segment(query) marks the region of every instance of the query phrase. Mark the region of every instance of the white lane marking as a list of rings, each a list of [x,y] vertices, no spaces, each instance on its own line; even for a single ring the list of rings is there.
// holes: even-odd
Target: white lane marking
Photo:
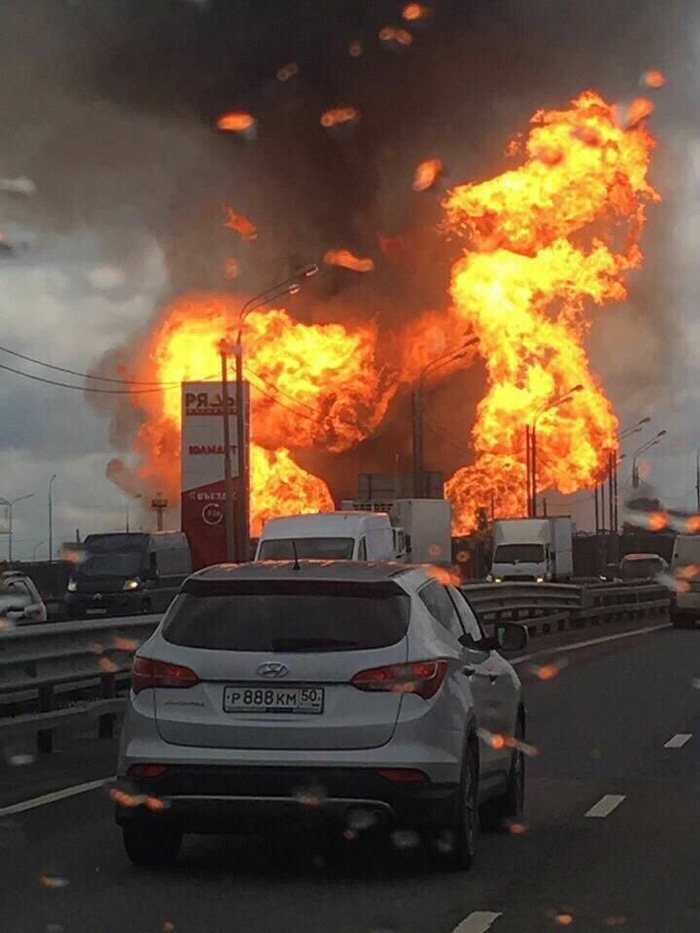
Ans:
[[[688,734],[680,733],[681,734],[676,734],[665,743],[663,747],[666,748],[681,748],[692,738],[692,734]]]
[[[502,914],[500,913],[485,911],[475,911],[465,918],[453,931],[453,933],[483,933],[491,928],[493,924]]]
[[[599,638],[553,648],[545,649],[509,660],[512,665],[518,665],[543,655],[549,655],[578,650],[587,647],[656,631],[672,627],[670,623],[662,623],[662,624]]]
[[[625,795],[606,794],[584,814],[586,817],[601,818],[605,818],[614,810],[618,807],[621,802],[625,799]]]
[[[0,817],[17,814],[55,802],[95,790],[103,787],[114,778],[110,777],[69,787],[38,797],[0,808]]]

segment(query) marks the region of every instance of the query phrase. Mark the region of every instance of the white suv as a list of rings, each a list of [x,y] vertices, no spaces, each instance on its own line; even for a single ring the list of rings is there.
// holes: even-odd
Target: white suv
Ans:
[[[489,818],[498,822],[519,815],[523,804],[525,715],[518,676],[495,648],[523,648],[528,633],[521,625],[502,625],[496,637],[487,639],[461,591],[442,584],[425,568],[396,563],[363,563],[347,561],[299,561],[212,566],[190,576],[153,635],[142,645],[134,659],[130,705],[121,738],[116,811],[128,857],[139,865],[174,861],[183,833],[254,832],[320,819],[347,829],[382,825],[422,832],[434,845],[436,856],[451,867],[469,867],[475,851],[479,806],[488,804]]]

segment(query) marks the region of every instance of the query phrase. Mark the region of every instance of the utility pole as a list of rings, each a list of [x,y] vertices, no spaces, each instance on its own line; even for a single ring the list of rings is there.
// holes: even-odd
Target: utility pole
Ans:
[[[241,559],[237,539],[234,506],[231,448],[230,423],[230,401],[228,389],[228,361],[226,344],[222,341],[220,350],[221,360],[221,401],[223,424],[224,469],[224,501],[226,545],[226,561],[233,562]],[[241,450],[239,442],[237,450],[239,466],[239,477],[241,473]],[[240,407],[240,397],[235,402]]]
[[[163,531],[163,514],[168,505],[168,500],[162,496],[160,492],[158,492],[151,502],[151,507],[156,511],[157,521],[157,531]]]
[[[49,563],[53,563],[53,509],[52,488],[53,484],[57,477],[54,473],[50,479],[49,483],[48,498],[48,516],[49,532],[48,536],[49,546]]]
[[[526,511],[527,517],[532,517],[532,503],[531,499],[532,477],[531,449],[530,426],[526,424],[525,429],[526,466]]]

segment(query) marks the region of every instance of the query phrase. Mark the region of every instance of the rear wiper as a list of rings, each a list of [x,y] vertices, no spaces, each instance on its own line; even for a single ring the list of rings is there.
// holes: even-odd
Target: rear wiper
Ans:
[[[290,637],[277,639],[272,642],[272,650],[276,652],[289,652],[323,650],[342,650],[360,647],[358,641],[327,638],[302,638]]]

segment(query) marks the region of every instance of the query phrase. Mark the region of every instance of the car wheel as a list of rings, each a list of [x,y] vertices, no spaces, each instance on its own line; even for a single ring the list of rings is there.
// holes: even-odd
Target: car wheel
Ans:
[[[182,833],[170,828],[149,826],[133,823],[122,827],[124,848],[128,857],[133,864],[140,866],[157,866],[172,865],[176,861],[182,840]]]
[[[477,754],[471,742],[465,753],[459,791],[458,816],[456,825],[444,829],[433,841],[438,865],[447,870],[464,870],[470,868],[474,860],[476,849],[479,821],[478,798],[478,784],[479,770]]]
[[[510,769],[505,793],[487,802],[482,809],[482,823],[488,830],[495,831],[507,828],[509,821],[516,820],[522,816],[525,796],[525,753],[517,747],[513,749]],[[524,741],[525,733],[523,717],[519,715],[515,738],[520,741]]]

